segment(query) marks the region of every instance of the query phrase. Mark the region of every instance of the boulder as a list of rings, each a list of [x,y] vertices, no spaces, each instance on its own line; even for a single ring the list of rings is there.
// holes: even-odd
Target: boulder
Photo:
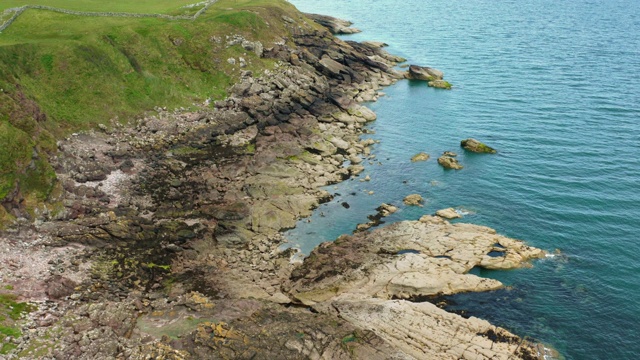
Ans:
[[[372,121],[376,120],[377,116],[372,110],[363,106],[356,105],[348,109],[348,113],[353,116],[355,116],[363,119],[366,121]]]
[[[448,219],[452,219],[459,218],[463,217],[457,212],[456,212],[454,208],[446,208],[448,209],[443,209],[436,211],[436,215],[443,218]]]
[[[496,150],[475,139],[471,138],[464,140],[461,141],[461,147],[462,147],[466,150],[473,152],[480,153],[489,153],[493,154],[496,153]]]
[[[349,157],[349,161],[352,162],[350,163],[356,165],[362,163],[363,159],[356,155],[354,155]]]
[[[72,280],[68,278],[58,275],[54,275],[47,280],[45,292],[50,299],[60,299],[67,296],[71,295],[74,291],[77,284]]]
[[[333,137],[328,141],[338,149],[345,151],[350,147],[349,143],[346,141],[337,137]]]
[[[398,211],[398,207],[389,204],[383,203],[377,208],[377,210],[381,217],[385,217]]]
[[[422,206],[423,198],[418,194],[413,194],[406,196],[403,200],[404,204],[411,206]]]
[[[438,164],[439,164],[446,169],[450,169],[459,170],[463,168],[463,166],[459,164],[458,160],[453,157],[452,157],[444,155],[439,158],[438,159]]]
[[[334,77],[338,76],[341,72],[343,72],[347,73],[346,67],[343,65],[332,59],[326,55],[324,55],[319,62],[320,65],[325,69],[328,74],[329,75]]]
[[[408,79],[429,81],[442,80],[444,75],[442,71],[433,68],[414,65],[409,65],[408,75]]]
[[[411,160],[413,162],[425,161],[429,159],[430,157],[429,155],[423,152],[420,152],[412,157]]]

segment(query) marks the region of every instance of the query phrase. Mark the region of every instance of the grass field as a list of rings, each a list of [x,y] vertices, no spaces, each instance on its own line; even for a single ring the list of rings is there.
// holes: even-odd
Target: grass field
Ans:
[[[26,5],[42,5],[70,10],[93,12],[119,12],[142,13],[158,13],[169,14],[181,11],[182,7],[200,2],[197,0],[135,0],[131,1],[115,0],[111,0],[107,1],[103,0],[2,0],[0,3],[0,11],[10,8],[20,7]]]
[[[31,208],[45,201],[54,187],[55,174],[46,159],[56,151],[56,140],[72,132],[89,128],[116,118],[125,121],[160,106],[173,108],[225,97],[227,89],[238,77],[242,70],[252,70],[257,73],[274,65],[273,60],[261,58],[237,45],[228,47],[224,40],[225,35],[239,34],[248,39],[262,41],[266,46],[287,35],[282,22],[282,14],[297,17],[295,8],[284,0],[220,0],[196,20],[171,20],[152,18],[86,17],[33,9],[25,11],[10,27],[0,34],[0,155],[0,202],[19,188],[18,197],[23,197],[22,205]],[[54,0],[39,2],[62,7],[66,3],[85,4],[83,10],[104,10],[107,2],[111,11],[138,11],[146,13],[179,7],[189,2],[181,0],[135,1],[124,0],[105,2],[100,9],[88,7],[94,0],[69,1]],[[247,59],[249,66],[243,69],[226,61],[230,57]],[[0,224],[11,217],[0,205]],[[153,3],[148,9],[140,4]]]

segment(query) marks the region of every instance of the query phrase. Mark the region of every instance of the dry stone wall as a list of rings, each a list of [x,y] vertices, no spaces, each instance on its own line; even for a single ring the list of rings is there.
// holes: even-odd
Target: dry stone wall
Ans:
[[[13,16],[7,20],[4,24],[0,25],[0,33],[6,29],[25,11],[29,9],[33,9],[46,10],[66,14],[80,16],[105,17],[119,17],[142,18],[160,18],[170,20],[195,20],[218,0],[210,0],[198,11],[193,15],[179,15],[175,16],[163,14],[149,14],[137,13],[115,12],[87,12],[70,10],[40,5],[26,5],[18,8],[14,8],[5,10],[5,13],[9,12],[14,12]]]

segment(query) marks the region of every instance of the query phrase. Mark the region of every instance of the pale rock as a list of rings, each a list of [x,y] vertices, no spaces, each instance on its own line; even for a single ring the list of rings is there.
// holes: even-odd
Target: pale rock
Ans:
[[[443,209],[436,211],[436,215],[446,219],[451,219],[460,218],[463,216],[456,212],[454,208],[446,208],[448,209]]]

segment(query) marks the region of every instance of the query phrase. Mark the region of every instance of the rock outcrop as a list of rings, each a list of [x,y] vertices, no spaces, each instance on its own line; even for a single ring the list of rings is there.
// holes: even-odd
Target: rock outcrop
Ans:
[[[462,140],[461,143],[461,147],[462,147],[466,150],[473,152],[480,153],[489,153],[493,154],[496,153],[496,150],[477,140],[472,138],[468,138],[470,139]]]
[[[446,312],[429,303],[417,303],[406,300],[425,298],[431,295],[452,294],[465,291],[484,291],[501,288],[502,284],[496,280],[483,278],[467,273],[476,266],[494,269],[508,269],[523,266],[531,259],[543,256],[544,252],[526,245],[520,241],[497,235],[494,230],[481,226],[466,224],[451,224],[439,217],[425,216],[418,221],[396,223],[369,233],[359,233],[353,236],[343,236],[332,243],[325,243],[316,248],[300,267],[293,270],[288,290],[301,303],[311,306],[321,313],[337,313],[340,317],[361,328],[371,330],[405,353],[416,358],[438,358],[447,359],[470,358],[503,358],[527,356],[537,357],[534,345],[522,341],[517,337],[484,321],[473,318],[467,319]],[[502,256],[491,256],[499,248]]]
[[[350,34],[362,32],[359,29],[350,27],[353,23],[349,21],[325,15],[307,13],[306,16],[314,21],[319,24],[329,29],[332,34]],[[381,47],[376,44],[371,44],[374,46]]]

